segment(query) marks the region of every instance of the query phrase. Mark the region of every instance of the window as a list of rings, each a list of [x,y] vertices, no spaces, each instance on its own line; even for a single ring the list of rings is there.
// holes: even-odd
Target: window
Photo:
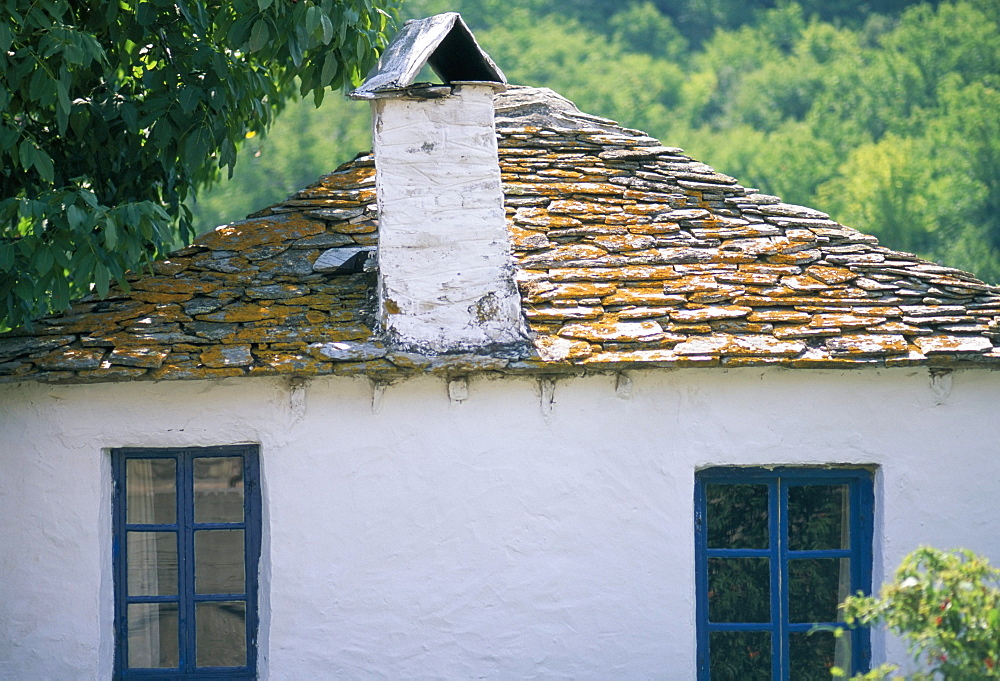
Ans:
[[[695,503],[697,570],[698,677],[700,681],[828,681],[830,667],[839,666],[853,673],[867,670],[870,654],[867,630],[846,631],[840,639],[831,631],[810,632],[816,624],[834,626],[839,622],[838,602],[855,591],[871,592],[872,501],[872,473],[866,469],[726,468],[704,469],[697,474]]]
[[[257,576],[261,529],[257,446],[252,445],[175,449],[112,449],[115,613],[115,679],[152,678],[189,679],[197,678],[254,679],[256,674]]]

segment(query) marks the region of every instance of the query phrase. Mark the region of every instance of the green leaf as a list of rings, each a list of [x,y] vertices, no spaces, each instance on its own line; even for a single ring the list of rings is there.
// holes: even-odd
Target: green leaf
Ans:
[[[35,154],[35,148],[31,141],[26,139],[21,142],[18,149],[20,164],[23,169],[28,170],[34,164]]]
[[[329,45],[334,36],[334,27],[328,15],[322,13],[321,21],[323,36],[323,45]]]
[[[288,49],[294,65],[296,67],[300,67],[304,57],[303,52],[296,35],[293,34],[288,37]]]
[[[326,55],[320,77],[320,87],[324,87],[330,85],[336,76],[339,68],[339,60],[335,52],[331,51]]]
[[[102,298],[107,297],[109,286],[109,273],[106,267],[102,264],[99,263],[95,265],[93,275],[94,273],[94,281],[98,295]]]
[[[70,230],[78,230],[86,218],[85,212],[75,205],[69,205],[66,210],[66,215]]]
[[[200,101],[199,92],[195,87],[184,86],[181,90],[179,97],[179,101],[182,109],[185,113],[189,113],[195,109]]]
[[[267,23],[264,19],[259,19],[253,26],[249,39],[248,48],[249,52],[256,52],[262,49],[267,43],[269,36],[269,31]]]
[[[0,24],[0,52],[8,52],[13,42],[13,35],[7,24]]]
[[[53,161],[45,151],[41,149],[34,149],[33,165],[43,179],[47,182],[53,182],[54,178],[54,170]]]
[[[0,242],[0,271],[10,270],[15,262],[15,250],[5,243]]]
[[[273,0],[258,0],[257,2],[259,12],[263,12],[271,6]]]
[[[306,13],[306,31],[311,35],[319,26],[321,21],[322,11],[317,5],[310,5]]]
[[[104,227],[103,231],[105,244],[109,249],[113,249],[116,247],[118,240],[118,228],[113,218],[107,217],[104,222]]]
[[[32,262],[35,273],[39,275],[45,275],[51,270],[54,260],[51,252],[48,248],[43,246],[36,250],[32,259]]]
[[[18,136],[18,132],[16,129],[0,123],[0,149],[10,149],[15,146]]]
[[[239,18],[231,25],[227,34],[227,42],[235,46],[241,46],[247,41],[253,19],[252,15],[247,15]]]
[[[139,2],[136,12],[137,22],[142,26],[148,26],[155,20],[155,11],[149,2]]]

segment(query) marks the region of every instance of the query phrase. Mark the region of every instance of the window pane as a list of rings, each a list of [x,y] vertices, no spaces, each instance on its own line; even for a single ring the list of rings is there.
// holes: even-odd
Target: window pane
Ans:
[[[790,623],[811,623],[834,622],[839,621],[838,605],[850,592],[850,559],[830,558],[828,559],[807,559],[789,560],[788,567],[789,591],[789,609]]]
[[[803,681],[830,681],[830,667],[838,666],[851,675],[850,635],[846,632],[838,640],[831,631],[818,631],[813,633],[799,632],[790,634],[790,678]]]
[[[712,681],[771,681],[771,636],[769,632],[717,632],[710,632],[709,648],[710,652],[710,677]]]
[[[126,488],[127,492],[126,513],[126,522],[132,524],[172,524],[176,522],[176,462],[172,459],[155,458],[157,459],[126,459]]]
[[[193,460],[194,490],[194,519],[196,523],[219,522],[243,522],[244,501],[243,457],[198,457]]]
[[[127,592],[129,596],[143,596],[174,595],[178,594],[178,569],[176,532],[148,532],[128,531],[127,536],[127,563],[128,587]]]
[[[239,594],[244,592],[244,530],[202,530],[195,533],[195,594]]]
[[[176,603],[141,603],[128,605],[127,611],[128,625],[128,667],[133,668],[178,668],[178,608]]]
[[[793,550],[849,549],[848,523],[845,513],[848,508],[848,485],[809,485],[807,486],[793,486],[788,488],[788,549]]]
[[[196,604],[196,658],[198,667],[233,667],[246,665],[246,612],[245,603],[240,601],[203,603]]]
[[[706,488],[708,543],[709,548],[752,548],[763,549],[768,548],[768,486],[764,484],[708,484]]]
[[[770,623],[770,587],[769,558],[709,558],[708,563],[708,583],[709,621],[717,623],[729,622],[754,623]]]

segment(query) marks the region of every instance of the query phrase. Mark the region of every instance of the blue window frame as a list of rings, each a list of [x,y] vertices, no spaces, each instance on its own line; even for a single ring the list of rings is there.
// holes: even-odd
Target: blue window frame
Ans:
[[[698,681],[827,681],[834,664],[853,673],[866,671],[870,662],[870,643],[867,629],[847,630],[838,639],[832,631],[809,632],[818,624],[836,628],[841,617],[836,605],[850,593],[871,591],[873,512],[873,476],[870,470],[858,468],[746,468],[722,467],[700,471],[696,477],[695,505],[698,662]]]
[[[257,570],[260,552],[261,519],[258,451],[256,444],[197,448],[125,448],[112,450],[113,494],[113,556],[115,599],[115,679],[255,679],[257,660],[258,593]]]

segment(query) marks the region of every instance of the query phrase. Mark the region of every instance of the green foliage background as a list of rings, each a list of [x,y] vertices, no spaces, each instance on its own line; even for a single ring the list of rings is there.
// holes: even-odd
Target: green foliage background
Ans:
[[[482,44],[514,83],[551,87],[585,110],[643,130],[760,190],[829,212],[836,220],[879,236],[885,245],[974,272],[987,281],[1000,282],[1000,6],[995,0],[945,2],[814,0],[777,3],[765,0],[578,0],[571,3],[543,0],[408,0],[401,9],[412,18],[450,10],[461,11]],[[288,109],[265,139],[261,135],[244,144],[234,178],[192,204],[200,227],[211,228],[281,199],[369,146],[368,107],[331,96],[318,111],[305,101]]]

